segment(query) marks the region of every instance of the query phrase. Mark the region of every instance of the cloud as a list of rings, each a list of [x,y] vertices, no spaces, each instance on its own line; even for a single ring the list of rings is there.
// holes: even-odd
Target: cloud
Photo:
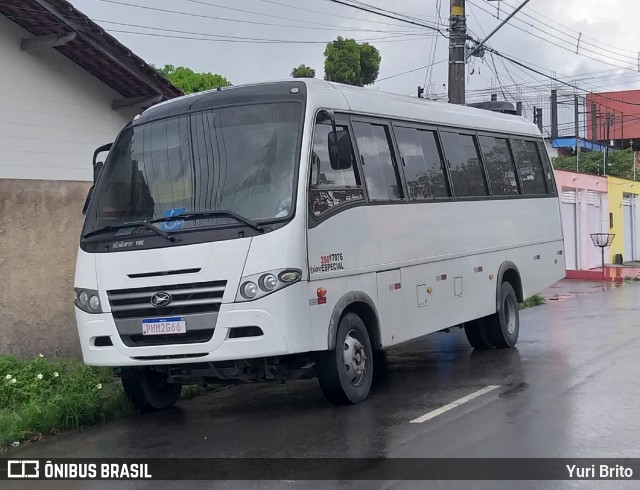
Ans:
[[[362,39],[373,39],[399,35],[404,37],[371,41],[382,53],[380,79],[448,58],[448,40],[443,37],[434,37],[432,31],[424,30],[325,1],[299,2],[292,0],[272,0],[287,7],[263,0],[249,0],[231,3],[218,0],[191,2],[184,0],[128,0],[129,3],[190,13],[194,16],[177,15],[91,0],[73,0],[74,5],[92,18],[214,35],[304,41],[309,44],[278,43],[214,42],[113,32],[114,36],[147,61],[156,65],[170,64],[187,66],[197,71],[220,73],[236,84],[289,77],[292,67],[303,63],[315,68],[318,76],[322,76],[324,43],[340,35]],[[613,87],[636,88],[640,75],[633,76],[638,57],[629,46],[640,46],[640,31],[632,22],[640,13],[640,3],[626,0],[607,0],[605,9],[601,0],[535,0],[492,38],[490,45],[499,51],[562,76],[606,71],[612,77],[585,80],[602,89]],[[468,85],[471,90],[500,85],[533,84],[539,76],[499,60],[487,56],[484,60],[474,59],[468,69]],[[440,4],[443,23],[448,23],[448,0],[366,0],[369,4],[423,18],[429,22],[437,22],[436,6]],[[496,3],[483,0],[467,0],[468,29],[480,39],[501,21],[495,17]],[[376,85],[376,89],[407,94],[417,92],[417,87],[425,83],[427,68],[385,80]],[[447,80],[447,62],[433,68],[430,80],[436,91],[443,91]],[[501,1],[501,20],[520,0]],[[107,30],[146,31],[142,29],[100,23]],[[581,55],[575,55],[578,32],[582,32]],[[585,57],[588,56],[628,68],[616,71],[615,67]],[[234,22],[205,18],[197,15],[223,17],[244,22]],[[254,13],[239,12],[220,7],[240,8]],[[308,8],[322,13],[307,12],[293,7]],[[145,30],[157,34],[163,32]]]

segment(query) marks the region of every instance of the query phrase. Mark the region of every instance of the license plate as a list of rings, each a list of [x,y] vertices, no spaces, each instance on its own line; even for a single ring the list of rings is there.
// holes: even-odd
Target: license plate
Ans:
[[[166,317],[168,318],[146,319],[142,319],[142,335],[161,335],[182,334],[186,333],[186,322],[184,317]]]

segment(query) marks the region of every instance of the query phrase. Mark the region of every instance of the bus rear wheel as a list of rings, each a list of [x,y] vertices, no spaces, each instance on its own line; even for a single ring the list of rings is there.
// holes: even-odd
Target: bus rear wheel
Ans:
[[[373,352],[368,332],[362,319],[356,313],[347,313],[340,321],[337,331],[335,350],[318,353],[316,359],[316,368],[320,387],[327,399],[333,403],[342,405],[355,404],[367,399],[371,386],[373,377]]]
[[[123,387],[128,400],[138,409],[142,411],[161,410],[169,408],[175,405],[181,395],[182,385],[169,383],[166,375],[148,368],[123,368],[121,378]]]
[[[483,319],[484,324],[491,344],[497,348],[509,348],[514,346],[517,342],[519,334],[519,306],[516,294],[512,286],[509,282],[503,282],[500,289],[499,296],[499,308],[498,312]]]

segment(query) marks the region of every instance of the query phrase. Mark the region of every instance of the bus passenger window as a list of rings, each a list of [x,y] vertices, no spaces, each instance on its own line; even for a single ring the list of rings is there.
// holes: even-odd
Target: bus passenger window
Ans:
[[[538,140],[538,147],[539,153],[542,158],[543,166],[545,173],[547,183],[547,187],[549,194],[556,194],[555,182],[553,172],[553,167],[551,162],[546,148],[544,142]]]
[[[391,139],[388,125],[380,124],[375,124],[364,122],[354,122],[354,129],[359,150],[363,160],[363,172],[370,200],[396,200],[403,199],[403,192],[400,178],[393,160]]]
[[[441,198],[445,198],[450,196],[436,132],[428,130],[420,130],[413,127],[394,127],[400,153],[404,166],[404,171],[410,200]]]
[[[547,194],[547,184],[544,171],[536,143],[532,141],[526,141],[513,139],[511,142],[514,156],[522,188],[523,195],[534,195]]]
[[[452,180],[454,194],[458,197],[479,197],[488,196],[488,190],[486,184],[475,137],[472,135],[441,131],[441,137]]]
[[[516,178],[514,162],[510,152],[507,139],[487,136],[480,136],[479,141],[483,152],[492,194],[496,196],[500,196],[517,195],[519,192]]]
[[[362,200],[364,196],[356,170],[355,161],[352,150],[351,155],[352,164],[351,168],[344,170],[334,170],[331,166],[328,149],[329,134],[332,130],[331,124],[317,124],[315,129],[311,171],[311,183],[310,196],[312,213],[317,216],[345,203]],[[337,125],[337,130],[343,130],[348,132],[348,127]]]

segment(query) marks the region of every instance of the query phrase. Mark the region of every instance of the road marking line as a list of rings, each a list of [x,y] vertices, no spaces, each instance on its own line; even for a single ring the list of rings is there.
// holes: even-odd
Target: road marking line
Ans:
[[[490,385],[477,391],[452,402],[442,407],[427,413],[417,418],[410,421],[410,423],[422,423],[438,416],[457,407],[494,390],[500,387],[500,385]]]

